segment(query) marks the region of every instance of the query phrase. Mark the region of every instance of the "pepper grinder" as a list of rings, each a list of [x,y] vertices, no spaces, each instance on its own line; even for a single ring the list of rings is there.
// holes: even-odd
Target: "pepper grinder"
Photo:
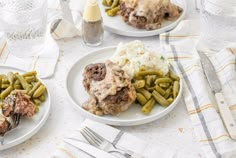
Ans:
[[[103,39],[104,30],[103,29],[103,24],[100,10],[98,5],[97,0],[87,0],[87,3],[85,7],[83,15],[82,28],[82,36],[84,43],[88,45],[89,46],[97,46],[101,44]]]

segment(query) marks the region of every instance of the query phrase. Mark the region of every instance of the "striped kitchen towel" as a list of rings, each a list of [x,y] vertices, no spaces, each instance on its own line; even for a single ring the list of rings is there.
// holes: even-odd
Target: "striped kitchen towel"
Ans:
[[[230,138],[226,130],[220,117],[219,111],[217,110],[216,102],[205,77],[202,69],[200,59],[198,55],[196,47],[197,47],[200,31],[200,21],[196,20],[185,20],[180,23],[177,28],[168,33],[164,33],[160,35],[160,40],[162,48],[165,50],[167,56],[177,65],[181,72],[184,80],[184,89],[183,93],[188,113],[190,117],[195,135],[197,140],[201,146],[207,158],[236,158],[236,142]],[[215,68],[217,74],[223,86],[223,94],[235,119],[236,117],[236,48],[236,44],[235,47],[226,48],[218,52],[212,52],[205,50],[206,55],[210,58]]]
[[[49,0],[48,3],[49,10],[48,15],[48,31],[44,49],[42,49],[42,53],[40,55],[27,58],[19,58],[13,55],[9,51],[7,47],[7,43],[3,33],[4,32],[0,32],[0,64],[8,65],[17,67],[26,71],[37,70],[41,78],[47,78],[51,77],[54,73],[58,61],[59,55],[59,48],[55,40],[80,36],[80,24],[82,8],[84,7],[84,1],[79,2],[75,0],[70,1],[62,0]],[[73,20],[66,19],[68,13],[64,13],[61,8],[66,7],[70,8],[69,12],[71,11],[73,18]],[[67,5],[68,2],[68,6],[62,6]],[[1,27],[0,30],[1,31]]]

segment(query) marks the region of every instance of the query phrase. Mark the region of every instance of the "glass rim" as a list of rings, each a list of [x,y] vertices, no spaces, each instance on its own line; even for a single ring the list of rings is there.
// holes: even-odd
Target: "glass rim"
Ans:
[[[229,2],[225,3],[225,0],[223,4],[225,5],[219,4],[218,3],[211,0],[201,0],[202,5],[203,4],[208,3],[215,6],[216,7],[232,8],[235,8],[236,7],[236,3],[232,2],[233,3]]]
[[[229,5],[232,3],[224,4],[225,5],[217,4],[218,3],[211,1],[213,0],[201,0],[201,7],[202,5],[201,9],[202,11],[206,11],[212,14],[228,17],[236,17],[236,2],[234,7],[234,5]]]
[[[24,13],[34,12],[41,9],[41,7],[45,5],[46,4],[47,6],[47,0],[40,0],[40,2],[41,2],[39,6],[36,7],[31,10],[27,11],[23,10],[19,11],[15,11],[8,9],[5,8],[0,6],[1,10],[1,11],[5,11],[13,13],[26,14]]]

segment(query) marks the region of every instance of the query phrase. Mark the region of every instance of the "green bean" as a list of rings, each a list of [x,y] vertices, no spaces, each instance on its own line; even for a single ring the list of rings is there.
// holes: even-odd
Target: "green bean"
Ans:
[[[144,76],[140,76],[137,71],[136,73],[135,71],[134,76],[133,78],[139,80],[143,80],[144,78]]]
[[[33,95],[36,90],[40,87],[41,83],[42,82],[38,81],[29,92],[28,95],[31,96]]]
[[[171,95],[171,88],[168,88],[165,92],[164,98],[168,99],[167,98]]]
[[[151,97],[151,93],[143,88],[139,89],[137,89],[136,88],[137,92],[141,93],[148,101]]]
[[[22,76],[18,74],[16,74],[17,79],[20,81],[21,85],[23,88],[24,89],[28,91],[30,91],[30,84],[27,83],[23,76]]]
[[[169,104],[169,102],[162,96],[156,91],[154,90],[152,93],[152,95],[157,102],[161,105],[164,106],[168,106]]]
[[[116,8],[113,8],[109,10],[106,12],[108,16],[113,16],[117,15],[118,10],[119,12],[119,7],[114,7]]]
[[[178,81],[180,80],[179,76],[175,75],[174,72],[170,71],[170,76],[173,80]]]
[[[42,102],[38,99],[33,99],[33,101],[38,107],[41,103]]]
[[[147,87],[146,89],[150,92],[151,92],[156,88],[154,87]]]
[[[23,77],[30,76],[36,76],[37,74],[37,72],[35,71],[29,71],[31,72],[27,72],[22,75]]]
[[[176,98],[178,94],[179,90],[179,82],[178,81],[174,81],[173,88],[173,97]]]
[[[6,79],[2,78],[2,84],[9,84],[9,83],[8,79]]]
[[[20,81],[17,79],[16,79],[14,84],[16,84],[20,85]]]
[[[43,102],[47,99],[46,98],[44,94],[42,94],[39,98],[40,101]]]
[[[163,88],[168,88],[170,85],[170,83],[160,83],[159,86]]]
[[[106,0],[106,1],[109,7],[110,6],[111,6],[113,2],[113,0]]]
[[[145,80],[136,80],[134,84],[135,88],[143,88],[145,85]]]
[[[108,7],[110,5],[108,5],[106,0],[103,0],[102,3],[103,5]]]
[[[37,98],[43,94],[46,89],[46,88],[44,85],[40,85],[38,89],[34,92],[33,97],[33,98]]]
[[[14,74],[12,72],[8,72],[7,75],[8,80],[11,86],[12,85],[13,85],[15,79],[14,78]]]
[[[145,114],[146,114],[150,113],[153,108],[155,104],[155,100],[152,98],[151,97],[149,101],[148,99],[148,102],[142,107],[141,111]]]
[[[138,102],[142,105],[146,104],[147,103],[147,99],[140,93],[136,93]]]
[[[150,86],[151,86],[156,79],[156,75],[147,75],[146,78],[146,84]]]
[[[165,78],[160,78],[156,79],[155,84],[166,83],[173,83],[173,80],[168,77],[163,77]]]
[[[165,89],[164,91],[160,86],[156,85],[155,88],[155,90],[161,94],[163,96],[164,96],[166,92],[165,93]]]
[[[9,84],[2,84],[1,87],[3,89],[7,88],[11,85]]]
[[[166,100],[170,103],[168,104],[170,104],[175,100],[171,97]]]
[[[27,90],[19,89],[15,90],[18,92],[20,92],[26,94],[27,94]]]
[[[14,84],[13,87],[13,89],[22,89],[22,86],[17,84]]]
[[[36,76],[26,76],[25,79],[28,83],[34,82],[36,78],[34,77]]]
[[[35,113],[38,113],[39,111],[39,106],[35,105]]]
[[[121,0],[113,0],[113,4],[112,2],[111,8],[114,8],[118,6],[119,5],[119,1]]]
[[[1,99],[3,100],[10,94],[13,89],[12,86],[10,86],[3,91],[2,92],[0,95]]]
[[[152,75],[163,76],[163,73],[161,71],[155,70],[148,70],[144,71],[140,71],[136,74],[139,76],[143,76]]]

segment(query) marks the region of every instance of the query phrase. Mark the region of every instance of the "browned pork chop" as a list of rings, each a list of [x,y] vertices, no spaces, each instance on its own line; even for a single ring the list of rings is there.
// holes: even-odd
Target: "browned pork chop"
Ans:
[[[29,118],[31,118],[35,113],[35,105],[30,101],[30,97],[23,93],[19,91],[14,91],[8,96],[4,99],[3,103],[3,115],[7,117],[14,114],[20,114]]]
[[[168,20],[173,20],[179,17],[182,11],[182,9],[174,4],[171,3],[170,0],[121,0],[120,9],[119,13],[122,17],[124,21],[128,24],[141,29],[152,30],[160,28],[163,21]]]
[[[88,111],[97,115],[102,115],[106,114],[117,115],[123,111],[127,110],[136,97],[136,93],[128,75],[118,66],[110,61],[106,61],[105,63],[101,63],[91,64],[86,67],[83,74],[84,79],[83,80],[83,84],[86,90],[90,96],[89,101],[83,104],[84,109],[88,110]]]

